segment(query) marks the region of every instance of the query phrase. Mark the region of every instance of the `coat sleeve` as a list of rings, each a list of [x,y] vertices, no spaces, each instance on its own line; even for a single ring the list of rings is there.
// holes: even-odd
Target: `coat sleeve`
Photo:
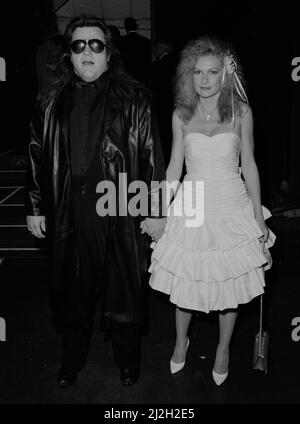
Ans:
[[[26,184],[26,215],[35,216],[40,216],[44,215],[42,189],[42,148],[43,142],[44,114],[42,109],[38,104],[35,109],[33,118],[30,124],[30,136],[28,148],[28,164]]]
[[[141,163],[141,168],[143,175],[143,179],[146,183],[148,187],[148,199],[149,211],[148,213],[151,218],[160,218],[167,215],[164,207],[165,203],[163,200],[164,192],[164,186],[166,179],[164,158],[161,146],[157,122],[154,109],[148,97],[140,95],[140,98],[138,111],[139,113],[139,126],[138,130],[139,134],[139,139]]]

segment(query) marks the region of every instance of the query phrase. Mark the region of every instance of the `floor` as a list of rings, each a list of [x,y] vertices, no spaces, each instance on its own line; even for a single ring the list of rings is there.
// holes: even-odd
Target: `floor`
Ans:
[[[231,347],[230,374],[225,383],[219,387],[214,384],[211,374],[218,335],[218,313],[205,314],[201,313],[194,315],[190,333],[191,345],[188,352],[186,366],[178,375],[172,376],[169,371],[169,361],[173,347],[175,334],[174,319],[174,307],[168,301],[167,296],[149,290],[149,332],[143,337],[141,375],[137,383],[133,387],[125,388],[120,384],[118,371],[114,364],[110,342],[105,342],[102,333],[96,323],[87,364],[72,387],[66,390],[58,390],[56,383],[56,376],[60,363],[61,341],[53,329],[48,301],[48,257],[32,258],[5,258],[0,266],[0,319],[0,404],[160,404],[257,404],[300,403],[299,376],[300,340],[300,291],[298,267],[300,256],[300,227],[298,218],[290,220],[284,217],[276,219],[277,246],[273,248],[274,266],[267,276],[267,327],[270,339],[267,373],[251,369],[254,337],[258,329],[258,319],[259,303],[257,299],[241,307]]]

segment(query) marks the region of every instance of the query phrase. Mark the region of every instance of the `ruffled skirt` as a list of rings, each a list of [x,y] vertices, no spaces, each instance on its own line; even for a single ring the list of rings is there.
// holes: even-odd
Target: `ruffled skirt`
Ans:
[[[192,208],[193,198],[195,191],[200,188],[182,185],[169,209],[169,214],[164,234],[158,242],[153,244],[152,262],[149,270],[151,274],[149,283],[152,288],[169,295],[171,302],[182,308],[206,312],[231,308],[235,308],[240,304],[246,303],[264,292],[264,271],[270,267],[271,262],[269,248],[273,245],[276,237],[271,231],[264,252],[259,238],[263,235],[254,216],[253,204],[246,192],[242,179],[238,176],[225,181],[208,183],[204,183],[204,219],[202,225],[187,227],[187,221],[186,206],[188,202]],[[265,220],[272,215],[263,207]],[[187,176],[184,181],[193,180],[192,176]]]

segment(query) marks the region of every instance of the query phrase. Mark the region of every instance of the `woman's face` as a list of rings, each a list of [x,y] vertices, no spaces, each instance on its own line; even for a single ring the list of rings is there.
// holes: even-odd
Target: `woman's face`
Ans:
[[[211,55],[200,56],[196,62],[193,72],[194,88],[197,93],[200,97],[208,98],[214,96],[220,91],[222,83],[223,69],[223,65],[217,56]]]

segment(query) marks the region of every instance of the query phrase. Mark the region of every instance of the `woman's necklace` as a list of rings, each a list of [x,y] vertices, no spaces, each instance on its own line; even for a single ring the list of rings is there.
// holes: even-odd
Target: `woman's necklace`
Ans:
[[[200,102],[198,102],[198,108],[201,116],[202,115],[204,117],[206,121],[209,121],[212,116],[216,110],[217,108],[217,103],[216,105],[213,109],[212,111],[208,112],[205,110],[204,106],[200,106]]]

